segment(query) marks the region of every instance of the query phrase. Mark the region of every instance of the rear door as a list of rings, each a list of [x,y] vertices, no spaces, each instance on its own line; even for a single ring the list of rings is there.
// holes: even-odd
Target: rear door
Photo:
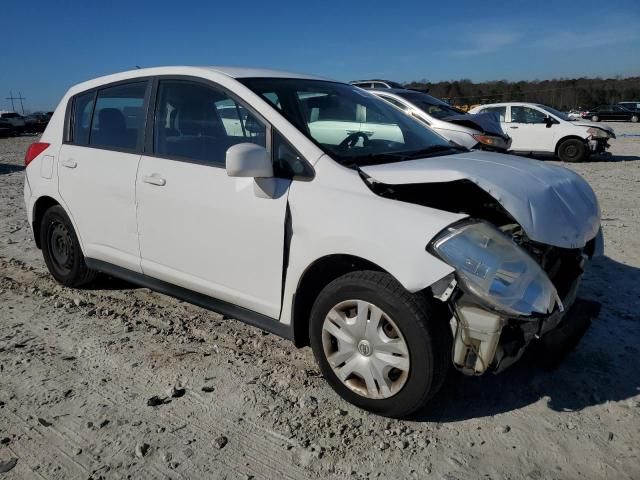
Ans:
[[[612,108],[612,120],[626,121],[630,121],[631,113],[624,108],[618,105],[613,105]]]
[[[617,120],[616,116],[617,116],[613,105],[606,105],[608,106],[601,107],[601,109],[599,113],[600,120]]]
[[[137,232],[135,194],[135,182],[144,136],[145,113],[150,82],[145,79],[116,84],[74,96],[70,124],[66,140],[60,150],[58,168],[60,194],[78,229],[87,257],[104,261],[136,271],[140,271],[140,262]]]
[[[510,121],[504,130],[511,136],[512,140],[511,150],[515,151],[536,152],[554,152],[555,148],[555,139],[557,130],[554,125],[548,128],[544,118],[549,114],[531,106],[514,105],[510,105]]]
[[[254,192],[254,178],[229,178],[225,168],[226,149],[235,144],[250,142],[269,148],[269,125],[226,91],[214,85],[187,80],[160,79],[155,102],[155,115],[146,154],[142,156],[137,181],[138,224],[143,273],[148,275],[275,318],[279,316],[281,298],[286,208],[289,180],[278,180],[278,195],[274,198],[259,198]]]

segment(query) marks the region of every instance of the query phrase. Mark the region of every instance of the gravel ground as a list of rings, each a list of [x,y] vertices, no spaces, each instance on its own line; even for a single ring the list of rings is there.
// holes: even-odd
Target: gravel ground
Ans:
[[[574,352],[553,372],[543,371],[528,357],[501,375],[469,378],[451,374],[442,393],[424,414],[411,421],[388,420],[359,410],[340,400],[327,386],[315,366],[310,349],[297,350],[290,343],[236,321],[156,293],[107,278],[87,290],[64,289],[53,282],[32,239],[22,201],[23,153],[33,138],[0,139],[0,478],[29,478],[227,478],[231,479],[376,478],[499,479],[640,478],[640,374],[638,368],[640,321],[640,126],[614,123],[617,134],[627,133],[612,142],[613,157],[596,158],[586,164],[568,165],[589,180],[601,202],[607,254],[591,264],[581,295],[602,302],[602,312]]]

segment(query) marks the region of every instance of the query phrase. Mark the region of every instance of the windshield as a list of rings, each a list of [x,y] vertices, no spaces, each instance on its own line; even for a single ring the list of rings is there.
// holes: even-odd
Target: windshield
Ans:
[[[238,80],[269,102],[288,120],[334,159],[347,166],[359,166],[455,153],[461,148],[453,146],[445,139],[379,98],[359,88],[347,84],[318,80],[274,78],[248,78]]]
[[[574,121],[576,120],[570,117],[565,113],[544,105],[537,105],[538,107],[543,109],[557,117],[565,121]]]
[[[422,111],[435,118],[441,119],[455,115],[464,114],[464,112],[455,108],[443,101],[424,93],[407,91],[409,92],[397,92],[398,95],[412,103]]]

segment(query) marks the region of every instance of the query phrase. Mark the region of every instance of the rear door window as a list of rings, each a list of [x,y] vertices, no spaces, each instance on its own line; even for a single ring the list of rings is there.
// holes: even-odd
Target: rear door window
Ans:
[[[502,106],[498,107],[489,107],[482,109],[480,113],[493,113],[498,117],[500,122],[505,122],[506,114],[506,106]]]
[[[141,145],[144,126],[144,118],[145,114],[144,103],[147,81],[143,81],[115,86],[99,90],[92,119],[89,142],[90,146],[96,146],[119,150],[135,150],[137,146]]]

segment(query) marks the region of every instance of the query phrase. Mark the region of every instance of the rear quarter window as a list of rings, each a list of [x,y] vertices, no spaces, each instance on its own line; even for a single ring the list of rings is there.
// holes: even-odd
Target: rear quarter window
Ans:
[[[73,100],[70,142],[79,145],[88,145],[91,120],[95,98],[95,92],[90,92],[75,96]]]

